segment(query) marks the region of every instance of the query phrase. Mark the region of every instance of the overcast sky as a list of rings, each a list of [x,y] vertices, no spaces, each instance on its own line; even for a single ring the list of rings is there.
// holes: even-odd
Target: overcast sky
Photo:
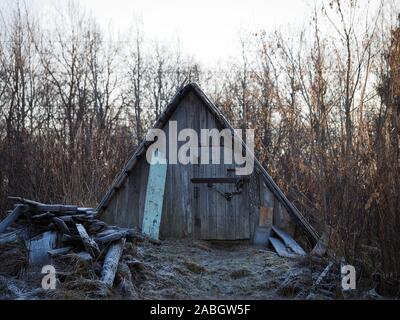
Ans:
[[[219,60],[225,60],[227,56],[233,56],[238,52],[239,34],[241,30],[252,31],[263,29],[270,31],[283,28],[295,28],[303,25],[310,17],[314,0],[202,0],[198,1],[180,0],[77,0],[81,5],[94,15],[104,29],[111,25],[114,31],[124,33],[132,25],[135,18],[141,20],[146,39],[155,39],[168,44],[176,44],[178,37],[182,51],[187,54],[194,55],[196,59],[202,62],[215,62]],[[67,0],[28,0],[40,11]]]
[[[114,28],[121,29],[127,28],[135,16],[141,19],[146,36],[151,38],[155,37],[162,41],[175,41],[178,35],[182,48],[186,52],[194,55],[201,61],[217,60],[221,57],[225,57],[235,51],[238,41],[238,34],[241,29],[252,30],[263,28],[271,30],[281,25],[296,24],[302,24],[309,16],[310,8],[306,0],[202,0],[198,1],[180,0],[110,0],[106,1],[92,0],[81,0],[82,5],[91,10],[103,25],[112,24]]]
[[[183,52],[193,56],[199,61],[205,63],[213,63],[226,60],[227,57],[239,54],[239,35],[241,31],[250,32],[265,29],[268,33],[277,29],[289,33],[301,29],[309,23],[315,3],[330,2],[326,0],[201,0],[197,1],[183,0],[75,0],[84,8],[93,15],[104,29],[112,27],[113,32],[123,34],[133,25],[135,20],[140,20],[146,39],[155,39],[166,44],[176,45],[178,37]],[[48,9],[69,0],[25,0],[40,12]],[[369,1],[373,6],[378,4],[379,0],[360,0],[361,7],[366,7]],[[3,5],[17,0],[0,0]]]

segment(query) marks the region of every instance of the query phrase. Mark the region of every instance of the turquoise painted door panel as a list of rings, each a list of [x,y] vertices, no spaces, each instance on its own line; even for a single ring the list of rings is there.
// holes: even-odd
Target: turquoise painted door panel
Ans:
[[[153,150],[152,159],[150,166],[146,194],[142,228],[143,233],[153,239],[158,239],[163,205],[165,186],[167,167],[165,156],[161,154],[158,150]]]

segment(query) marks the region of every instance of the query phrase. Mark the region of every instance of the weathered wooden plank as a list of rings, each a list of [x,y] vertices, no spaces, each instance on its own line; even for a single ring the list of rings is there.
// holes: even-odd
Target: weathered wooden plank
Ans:
[[[106,210],[106,214],[102,217],[103,221],[111,225],[117,225],[117,221],[115,219],[116,205],[118,201],[117,198],[118,198],[117,194],[115,195],[114,195],[110,202],[109,201],[107,208],[104,210]]]
[[[14,208],[14,209],[11,214],[8,215],[0,224],[0,234],[1,234],[15,221],[21,216],[25,209],[25,205],[19,204]]]
[[[140,217],[139,208],[140,186],[140,181],[137,180],[141,177],[140,176],[137,171],[132,171],[129,176],[127,188],[129,189],[128,194],[127,210],[126,214],[130,217],[127,226],[139,229],[140,226],[139,221],[139,215]]]
[[[318,286],[327,275],[332,267],[333,267],[334,264],[331,260],[329,263],[323,271],[319,276],[316,281],[314,285],[314,289]]]
[[[273,222],[274,218],[274,197],[270,190],[266,186],[259,172],[255,171],[253,174],[256,178],[258,182],[258,192],[254,190],[256,195],[258,194],[259,198],[260,208],[258,212],[256,212],[257,219],[256,224],[255,233],[255,237],[257,236],[257,242],[255,239],[255,243],[261,242],[265,241],[265,236],[269,236]],[[257,232],[260,232],[261,229],[261,233],[260,235],[256,235]]]
[[[222,240],[235,240],[236,225],[234,224],[235,220],[235,216],[237,213],[233,211],[233,212],[229,210],[229,207],[233,200],[234,203],[236,199],[230,198],[232,199],[228,200],[223,197],[218,198],[218,213],[220,217],[218,225],[218,229],[217,232],[219,236]],[[223,192],[223,193],[227,193],[231,191],[234,187],[234,185],[224,184],[218,184],[215,186]],[[218,176],[222,175],[226,173],[224,169],[225,167],[222,161],[220,165],[215,164],[215,175]],[[223,148],[217,147],[213,147],[213,149],[221,149]]]
[[[158,239],[159,237],[160,224],[161,220],[164,196],[167,168],[168,166],[166,162],[165,155],[162,155],[160,151],[155,150],[152,155],[152,163],[150,166],[147,189],[146,194],[146,198],[142,228],[143,233],[154,239]]]
[[[140,183],[141,187],[140,187],[139,208],[139,223],[140,229],[142,228],[144,213],[144,209],[146,200],[146,196],[150,166],[145,157],[143,156],[139,170],[141,171],[140,179]]]
[[[94,239],[96,242],[101,244],[105,244],[124,238],[131,239],[139,237],[133,229],[124,229],[120,230],[114,230],[111,232],[102,234]]]
[[[28,199],[27,199],[20,197],[9,196],[8,199],[15,201],[13,202],[18,202],[24,204],[36,206],[39,205],[45,205],[45,204],[35,201]]]
[[[64,234],[71,235],[71,233],[65,222],[63,220],[56,217],[53,217],[52,220],[55,224]]]
[[[240,238],[240,232],[242,228],[241,227],[245,228],[241,220],[241,213],[238,207],[240,201],[241,195],[235,196],[229,201],[225,201],[225,216],[227,220],[226,227],[226,235],[227,239],[235,240]],[[230,192],[234,187],[233,185],[225,185],[226,192]],[[226,169],[228,167],[223,165],[222,169]]]
[[[0,237],[0,244],[10,243],[18,241],[21,238],[25,238],[27,235],[26,229],[24,228],[20,229],[14,230],[13,231],[1,234]]]
[[[121,191],[121,196],[120,194],[121,200],[121,204],[119,209],[116,215],[117,220],[121,222],[120,226],[121,225],[130,226],[132,225],[132,220],[130,217],[128,207],[128,202],[130,194],[129,191],[129,178],[128,178],[124,181],[123,185],[123,189]]]
[[[73,249],[73,247],[72,246],[69,246],[65,247],[49,250],[47,252],[51,257],[59,255],[63,255],[68,253],[69,251]]]
[[[176,195],[175,188],[176,184],[174,180],[174,169],[175,165],[168,164],[164,194],[165,194],[165,201],[163,201],[162,218],[160,225],[160,235],[164,236],[165,235],[170,237],[174,235],[174,229],[176,226],[174,223],[174,196]],[[169,164],[170,154],[169,156],[170,146],[167,142],[167,153],[166,157]],[[167,137],[169,134],[168,122],[163,129]],[[148,173],[146,178],[148,180]],[[149,169],[150,171],[150,164]]]
[[[274,204],[274,197],[272,193],[265,184],[263,180],[261,178],[260,185],[260,195],[261,205],[270,209],[273,210]]]
[[[27,199],[20,197],[7,197],[11,200],[20,202],[22,204],[29,205],[31,210],[32,209],[37,211],[41,211],[48,212],[46,211],[61,212],[77,212],[78,210],[78,206],[73,205],[51,204],[45,204],[35,201],[28,199]]]
[[[122,255],[125,243],[125,239],[124,238],[116,242],[111,244],[109,248],[105,257],[102,271],[101,280],[106,285],[111,288],[113,284],[120,259]]]
[[[116,225],[121,226],[123,225],[123,222],[118,220],[118,218],[122,201],[122,197],[123,191],[124,190],[118,189],[114,197],[114,203],[113,218],[115,222]]]
[[[247,196],[249,201],[248,202],[249,220],[248,218],[249,224],[249,229],[250,239],[254,239],[255,235],[256,228],[258,227],[259,217],[259,207],[261,203],[260,199],[259,190],[259,178],[255,170],[250,176],[250,180],[246,189]]]
[[[250,209],[249,186],[249,181],[251,180],[244,180],[244,181],[241,194],[237,196],[235,196],[237,201],[240,201],[239,209],[238,213],[241,219],[240,220],[241,223],[236,225],[239,231],[240,229],[240,235],[237,236],[237,239],[250,239]]]
[[[235,184],[239,182],[241,180],[248,181],[248,178],[244,177],[226,177],[220,176],[218,177],[199,177],[193,178],[192,177],[191,182],[195,184],[206,184],[210,183],[227,184]],[[225,167],[223,164],[218,165],[221,167],[223,172]]]
[[[269,211],[270,208],[262,207],[260,207],[259,216],[259,221],[258,225],[256,229],[254,240],[254,244],[259,245],[266,245],[270,236],[271,228],[272,226],[271,215]]]
[[[39,236],[29,240],[28,244],[29,252],[29,262],[30,266],[37,266],[49,264],[51,260],[48,254],[48,251],[54,249],[56,244],[57,234],[49,231],[44,233]]]
[[[209,227],[209,234],[211,235],[211,239],[221,239],[221,234],[217,231],[222,228],[218,227],[225,222],[221,221],[221,210],[218,205],[221,200],[221,195],[209,188],[207,188],[208,198],[208,206],[207,213],[209,224],[208,229]],[[206,174],[208,173],[215,176],[216,169],[215,165],[209,165],[203,165],[205,168]]]
[[[42,219],[46,219],[46,218],[50,219],[56,216],[54,215],[56,214],[48,212],[44,212],[44,213],[37,214],[31,217],[31,219],[36,220]],[[67,216],[70,217],[72,220],[72,216]]]
[[[269,209],[270,208],[261,206],[259,210],[259,226],[261,226],[265,227],[270,226],[272,221],[271,220],[269,217],[270,215]]]
[[[96,257],[100,252],[99,248],[96,242],[90,237],[86,231],[86,230],[83,225],[79,224],[76,224],[76,227],[79,234],[86,249],[91,255],[92,257]]]
[[[253,242],[255,245],[259,245],[264,246],[268,244],[269,239],[270,235],[270,231],[271,229],[264,226],[257,226],[254,237]]]
[[[304,255],[306,254],[302,247],[292,238],[292,237],[282,230],[275,226],[272,226],[272,230],[280,237],[286,246],[290,248],[293,252],[299,255]]]
[[[296,257],[296,255],[288,251],[286,247],[283,242],[282,242],[278,239],[273,237],[269,237],[269,240],[271,244],[279,256],[291,258]]]
[[[191,228],[189,227],[187,222],[190,217],[190,211],[187,207],[189,193],[187,187],[190,182],[188,173],[188,169],[190,169],[190,164],[183,164],[178,161],[178,163],[175,167],[176,173],[175,172],[176,183],[179,184],[179,191],[181,196],[177,198],[176,207],[176,212],[178,216],[178,224],[180,229],[177,233],[178,237],[187,237],[189,233]],[[181,111],[176,113],[177,117],[178,128],[178,132],[189,127],[188,120],[188,109],[191,104],[192,99],[189,99],[185,104],[180,105]],[[187,141],[180,141],[178,144],[179,148],[183,146]]]

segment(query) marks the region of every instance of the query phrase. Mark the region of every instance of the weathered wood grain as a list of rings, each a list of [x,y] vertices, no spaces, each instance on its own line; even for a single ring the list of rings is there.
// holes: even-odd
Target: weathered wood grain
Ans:
[[[21,216],[24,211],[25,207],[25,205],[19,204],[17,204],[15,208],[12,212],[12,213],[7,216],[0,224],[0,234],[1,234],[15,221]]]
[[[76,227],[79,234],[86,249],[90,254],[92,257],[96,257],[100,252],[99,248],[97,244],[88,234],[86,230],[83,225],[79,224],[76,224]]]
[[[106,285],[111,288],[113,285],[120,258],[121,258],[126,240],[124,238],[111,244],[109,248],[105,257],[103,266],[102,270],[101,281]]]
[[[273,237],[269,237],[269,240],[271,244],[279,256],[284,257],[291,258],[296,257],[296,255],[288,251],[286,247],[283,242],[282,242],[278,239]]]
[[[42,266],[50,263],[51,259],[47,252],[55,248],[57,237],[57,233],[48,231],[35,238],[31,239],[28,243],[29,253],[29,265],[33,267],[34,266]]]
[[[279,237],[284,243],[287,247],[288,247],[295,253],[299,255],[304,255],[306,254],[302,247],[288,234],[282,230],[275,226],[272,226],[272,229]]]
[[[152,161],[155,161],[150,166],[149,176],[148,180],[145,205],[144,210],[144,215],[142,227],[142,232],[153,239],[158,239],[162,214],[167,168],[165,156],[161,154],[158,150],[155,150],[152,155]]]

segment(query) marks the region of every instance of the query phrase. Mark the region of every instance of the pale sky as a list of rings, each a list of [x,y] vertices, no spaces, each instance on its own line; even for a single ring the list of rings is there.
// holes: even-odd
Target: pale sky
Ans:
[[[92,11],[103,25],[110,23],[114,28],[122,30],[128,27],[134,16],[139,17],[142,21],[146,37],[155,38],[161,41],[170,42],[176,41],[178,35],[183,51],[194,56],[201,61],[206,62],[216,61],[233,53],[237,48],[239,30],[245,29],[250,31],[265,28],[269,30],[273,30],[281,25],[286,26],[290,24],[301,24],[309,18],[310,8],[306,0],[202,0],[198,1],[180,0],[110,0],[106,1],[92,0],[79,0],[83,5]]]
[[[155,39],[168,45],[176,45],[178,37],[182,52],[193,56],[199,61],[206,63],[213,63],[226,60],[227,57],[238,54],[239,37],[240,31],[256,31],[263,29],[270,31],[283,28],[299,28],[310,18],[314,0],[202,0],[198,1],[182,0],[75,0],[95,17],[102,27],[106,29],[110,26],[115,33],[119,32],[123,34],[134,24],[134,19],[141,20],[145,39]],[[68,0],[26,0],[34,5],[35,9],[40,11]],[[12,2],[16,0],[4,0]]]
[[[328,3],[328,0],[201,0],[197,1],[185,0],[74,0],[93,15],[102,27],[106,30],[110,27],[113,32],[123,34],[127,32],[130,26],[134,26],[137,20],[141,21],[140,25],[144,32],[145,40],[156,40],[167,45],[176,46],[178,38],[182,53],[194,56],[197,61],[204,63],[216,63],[226,61],[229,57],[239,55],[239,35],[241,31],[247,33],[262,30],[269,32],[280,30],[290,34],[304,28],[309,23],[315,3]],[[68,0],[26,0],[36,10],[40,12],[63,3],[65,4]],[[373,6],[380,3],[376,0],[359,0],[360,7],[367,7],[368,2]],[[0,6],[8,3],[12,3],[17,0],[0,0]]]

